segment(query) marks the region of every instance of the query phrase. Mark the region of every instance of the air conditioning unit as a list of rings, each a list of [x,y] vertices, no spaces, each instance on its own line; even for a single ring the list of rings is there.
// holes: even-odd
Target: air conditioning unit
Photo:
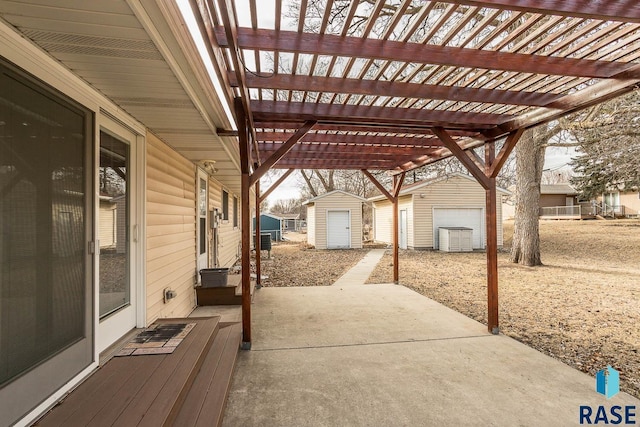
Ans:
[[[472,245],[473,229],[465,227],[439,227],[439,250],[446,252],[470,252],[473,250]]]

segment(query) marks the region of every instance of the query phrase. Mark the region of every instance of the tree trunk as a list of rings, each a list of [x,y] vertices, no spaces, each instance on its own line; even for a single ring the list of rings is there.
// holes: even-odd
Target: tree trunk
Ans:
[[[512,262],[528,266],[542,265],[540,254],[539,219],[540,185],[544,161],[546,139],[541,135],[536,135],[539,131],[532,129],[525,133],[518,144],[516,156],[516,171],[517,179],[515,197],[515,215],[514,232],[510,257]]]
[[[306,174],[304,169],[301,169],[300,171],[308,187],[309,191],[312,196],[313,197],[317,197],[318,195],[311,181],[311,177]]]

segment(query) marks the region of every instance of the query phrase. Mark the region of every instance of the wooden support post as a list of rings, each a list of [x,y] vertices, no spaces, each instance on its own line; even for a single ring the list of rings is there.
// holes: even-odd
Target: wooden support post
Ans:
[[[393,280],[395,284],[399,284],[399,229],[399,225],[398,198],[394,198],[393,201]]]
[[[494,334],[499,334],[498,299],[498,264],[497,223],[497,202],[496,179],[495,177],[488,178],[489,186],[486,190],[486,225],[487,245],[486,249],[487,259],[487,290],[488,312],[488,331]],[[491,166],[495,160],[495,142],[490,142],[485,145],[485,172],[488,176],[491,172]]]
[[[251,269],[250,262],[251,217],[250,212],[250,187],[249,183],[250,177],[248,173],[242,173],[241,181],[242,221],[241,282],[242,286],[242,324],[243,330],[242,349],[247,350],[251,349],[251,311],[250,278]]]
[[[251,319],[250,268],[251,226],[250,197],[249,136],[248,123],[243,104],[241,99],[235,98],[234,104],[238,126],[238,134],[240,156],[241,178],[241,275],[242,301],[242,325],[243,335],[241,347],[245,350],[251,350]]]
[[[260,205],[261,201],[260,190],[260,180],[257,180],[255,184],[255,198],[256,208],[255,231],[255,245],[254,243],[256,258],[256,288],[259,289],[261,288],[261,234],[260,211]]]

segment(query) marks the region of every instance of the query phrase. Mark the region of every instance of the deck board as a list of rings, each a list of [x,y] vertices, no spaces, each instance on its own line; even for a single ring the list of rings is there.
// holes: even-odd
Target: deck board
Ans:
[[[216,332],[219,318],[198,323],[188,335],[194,335],[190,341],[185,340],[173,353],[165,358],[158,367],[155,374],[149,378],[141,392],[137,393],[124,412],[115,420],[116,424],[126,426],[142,425],[149,426],[159,426],[163,424],[177,398],[184,387],[188,385],[190,375],[199,369],[198,363],[201,363],[204,352],[209,351],[210,339]]]
[[[182,407],[171,418],[175,425],[188,426],[194,426],[201,410],[204,404],[206,396],[212,380],[216,372],[231,330],[229,326],[225,327],[221,327],[215,339],[211,349],[204,362],[197,378],[187,396]]]
[[[210,381],[206,396],[197,420],[196,426],[208,427],[214,425],[218,426],[221,425],[227,400],[227,395],[230,388],[232,378],[237,358],[238,349],[240,345],[242,332],[240,323],[229,326],[230,331],[219,363],[216,370],[216,374]]]
[[[95,426],[104,426],[163,425],[171,413],[176,411],[175,406],[182,403],[210,349],[218,330],[220,317],[211,318],[163,319],[159,323],[172,323],[195,322],[196,326],[192,330],[172,354],[117,357],[111,360],[93,374],[39,421],[37,425],[44,426],[88,425]]]
[[[86,411],[86,406],[92,401],[106,403],[110,397],[118,393],[127,379],[144,366],[147,362],[143,360],[132,360],[127,363],[120,363],[117,359],[112,361],[108,368],[104,365],[95,371],[92,377],[88,380],[82,383],[42,420],[37,424],[44,426],[67,426],[72,419],[74,423],[82,423],[83,419],[87,422],[91,419],[92,415]],[[60,407],[64,404],[64,408]]]

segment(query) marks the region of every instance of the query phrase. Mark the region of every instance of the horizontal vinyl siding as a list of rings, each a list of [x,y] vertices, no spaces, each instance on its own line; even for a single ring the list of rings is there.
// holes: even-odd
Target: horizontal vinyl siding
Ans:
[[[351,234],[351,248],[362,248],[362,202],[354,197],[338,192],[316,200],[315,205],[316,228],[315,233],[315,245],[317,249],[327,249],[327,210],[346,210],[350,211],[351,222],[350,226]]]
[[[414,195],[414,248],[433,248],[433,208],[483,208],[483,213],[486,206],[485,193],[484,189],[477,183],[461,177],[456,176],[415,190]],[[502,246],[503,242],[502,213],[501,203],[497,203],[497,224],[498,246]],[[483,230],[484,240],[486,244],[486,231]],[[497,199],[500,200],[500,192]]]
[[[562,194],[544,194],[540,196],[540,208],[547,207],[566,206],[566,195]]]
[[[392,244],[392,232],[391,234],[393,217],[392,218],[393,210],[393,204],[387,200],[384,200],[374,203],[375,212],[374,235],[374,241],[383,243]]]
[[[193,287],[196,281],[196,171],[195,166],[152,134],[147,134],[146,193],[146,226],[147,258],[146,262],[147,300],[147,325],[158,318],[187,316],[196,305]],[[164,288],[170,288],[177,292],[177,297],[166,304],[162,301]]]
[[[620,204],[624,206],[626,215],[637,215],[640,211],[640,196],[638,192],[634,192],[624,193],[620,192]]]
[[[230,267],[234,265],[239,256],[239,247],[241,240],[241,214],[240,210],[242,204],[239,196],[232,193],[227,189],[223,187],[221,183],[211,177],[209,180],[209,210],[216,208],[222,213],[222,195],[223,189],[229,193],[229,220],[220,222],[218,232],[218,242],[217,265],[221,267]],[[238,197],[238,215],[239,227],[233,227],[233,221],[234,216],[233,203],[233,197]],[[215,260],[211,260],[214,261],[211,265],[215,265]],[[212,242],[209,247],[212,249]],[[210,252],[213,257],[214,252]]]

